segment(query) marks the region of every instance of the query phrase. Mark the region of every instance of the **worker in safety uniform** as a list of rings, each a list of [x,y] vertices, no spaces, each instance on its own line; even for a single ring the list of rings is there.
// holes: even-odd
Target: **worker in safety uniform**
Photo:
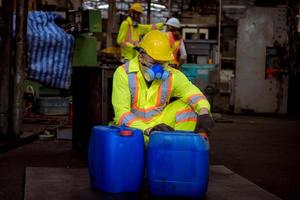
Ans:
[[[155,130],[165,131],[182,130],[199,132],[201,128],[206,132],[210,132],[214,124],[210,114],[210,105],[208,101],[201,91],[196,86],[191,83],[183,73],[176,69],[168,66],[169,61],[173,60],[173,55],[168,38],[165,34],[157,30],[153,30],[146,34],[139,45],[139,54],[128,62],[117,68],[114,74],[113,81],[112,102],[115,115],[114,122],[118,125],[123,125],[134,128],[141,129],[145,134],[144,138],[146,143],[148,142],[148,137],[151,132]],[[171,103],[169,99],[175,97],[179,98]]]
[[[172,66],[177,69],[180,69],[180,66],[184,63],[186,62],[187,56],[186,50],[180,32],[180,26],[181,26],[179,21],[177,18],[171,17],[173,18],[168,19],[166,23],[165,22],[167,34],[170,42],[171,47],[173,52],[174,60],[171,61],[171,66]]]
[[[121,24],[118,35],[117,39],[117,43],[121,46],[121,55],[123,59],[128,60],[132,59],[133,58],[137,55],[137,50],[136,52],[135,48],[138,44],[142,36],[153,29],[157,29],[161,30],[163,27],[163,23],[159,23],[151,25],[152,24],[142,24],[140,23],[143,10],[142,5],[139,3],[133,3],[130,8],[128,17]]]

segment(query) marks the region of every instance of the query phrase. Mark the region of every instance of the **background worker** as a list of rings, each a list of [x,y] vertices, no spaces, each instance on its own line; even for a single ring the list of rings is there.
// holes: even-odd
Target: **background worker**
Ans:
[[[174,60],[170,63],[173,68],[179,69],[182,64],[186,62],[187,56],[186,50],[183,42],[182,37],[180,33],[180,26],[181,26],[179,21],[177,18],[171,17],[173,18],[168,19],[166,23],[165,22],[167,32],[172,50],[173,52]]]
[[[137,52],[135,48],[138,44],[142,36],[146,34],[148,32],[153,29],[157,29],[161,30],[163,27],[163,23],[159,23],[151,25],[152,24],[141,24],[141,16],[143,12],[142,4],[138,3],[133,3],[130,8],[128,16],[121,24],[118,35],[117,39],[117,43],[121,46],[121,55],[123,59],[128,60],[132,59],[136,56]]]
[[[167,131],[178,130],[194,131],[198,133],[202,129],[206,132],[210,132],[214,124],[210,114],[210,105],[206,98],[200,90],[190,82],[182,72],[169,66],[169,61],[173,60],[173,55],[168,38],[165,34],[157,30],[153,30],[146,34],[139,45],[139,54],[128,62],[117,68],[114,74],[113,81],[112,102],[114,110],[115,116],[114,120],[117,125],[124,125],[130,127],[141,129],[145,134],[145,141],[148,142],[148,135],[155,130]],[[170,103],[169,99],[176,96],[179,99]]]

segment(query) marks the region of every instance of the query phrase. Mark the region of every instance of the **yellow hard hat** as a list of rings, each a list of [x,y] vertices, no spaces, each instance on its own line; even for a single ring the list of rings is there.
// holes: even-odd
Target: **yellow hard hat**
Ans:
[[[160,61],[169,61],[174,59],[171,47],[170,48],[170,43],[168,38],[167,35],[157,30],[153,30],[149,32],[148,32],[143,38],[139,46],[150,56],[154,59]]]
[[[130,8],[130,10],[133,10],[140,13],[143,13],[143,8],[141,4],[139,3],[133,3]]]

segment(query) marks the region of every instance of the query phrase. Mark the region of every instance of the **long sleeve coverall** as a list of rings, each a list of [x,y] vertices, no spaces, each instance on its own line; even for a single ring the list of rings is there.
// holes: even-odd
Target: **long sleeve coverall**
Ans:
[[[127,17],[121,24],[118,35],[117,39],[117,43],[121,46],[121,56],[126,59],[129,60],[133,58],[137,55],[137,52],[134,48],[138,43],[143,35],[154,29],[156,29],[161,30],[163,26],[163,23],[151,24],[140,24],[136,27],[133,26],[133,21],[131,17]]]
[[[210,105],[206,98],[200,90],[188,80],[184,74],[178,70],[170,67],[165,67],[170,73],[169,77],[165,80],[154,80],[149,88],[148,87],[140,69],[139,64],[138,56],[137,56],[125,64],[118,67],[114,74],[113,81],[112,102],[115,114],[114,120],[117,125],[125,125],[131,127],[140,129],[143,131],[160,123],[164,123],[177,130],[194,131],[197,119],[196,113],[199,113],[200,109],[203,108],[210,110]],[[178,97],[179,99],[170,103],[169,104],[170,97]]]

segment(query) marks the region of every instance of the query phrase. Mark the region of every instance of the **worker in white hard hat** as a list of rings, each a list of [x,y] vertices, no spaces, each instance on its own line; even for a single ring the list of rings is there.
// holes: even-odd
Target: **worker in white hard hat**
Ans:
[[[170,20],[169,18],[165,24],[167,28],[167,33],[170,43],[173,53],[174,59],[171,63],[170,65],[175,68],[180,70],[180,66],[184,63],[186,62],[187,56],[186,50],[180,32],[180,23],[178,19],[174,17],[170,18]]]
[[[143,8],[141,4],[139,3],[133,3],[130,8],[128,15],[128,17],[122,23],[120,27],[117,39],[117,43],[121,46],[121,55],[124,60],[129,60],[133,58],[137,55],[137,52],[135,48],[138,44],[142,36],[154,29],[162,30],[163,26],[163,23],[151,24],[141,24],[141,16],[143,12]]]

